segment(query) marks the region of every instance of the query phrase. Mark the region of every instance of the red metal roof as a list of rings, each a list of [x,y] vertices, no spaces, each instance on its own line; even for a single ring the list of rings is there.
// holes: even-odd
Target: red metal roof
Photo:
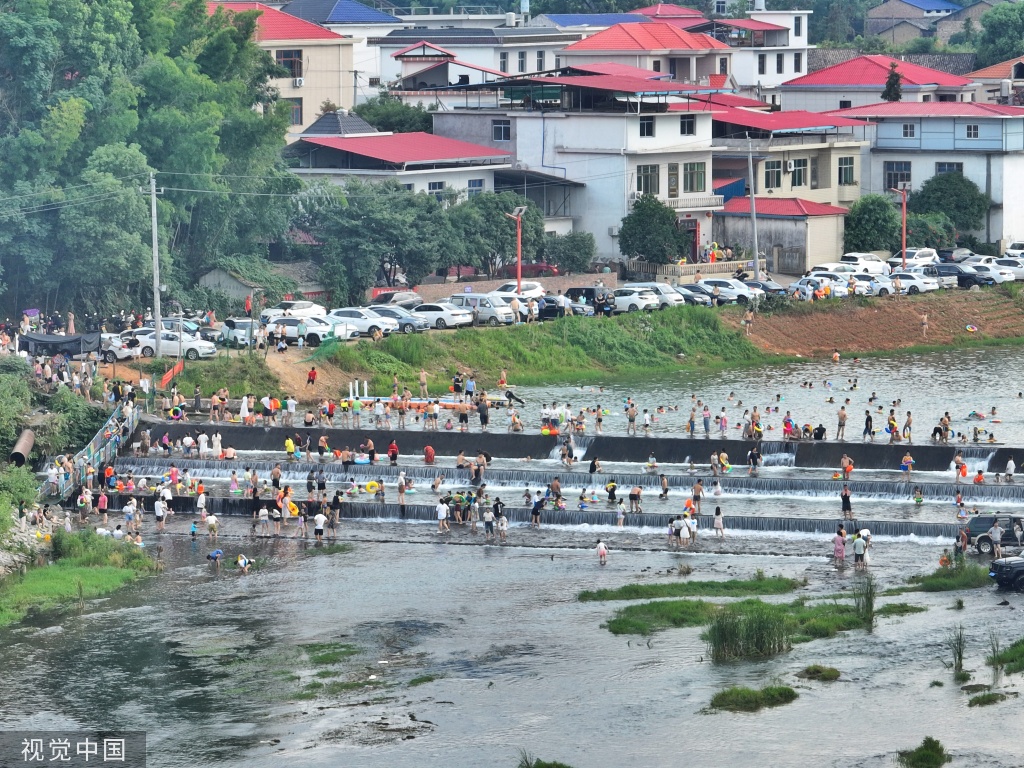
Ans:
[[[569,52],[592,51],[641,51],[729,49],[729,46],[708,35],[687,32],[667,23],[661,22],[650,22],[642,24],[618,24],[568,46],[564,50]]]
[[[780,132],[820,129],[824,130],[839,127],[864,127],[864,121],[838,116],[834,113],[818,113],[799,110],[768,112],[728,106],[718,106],[715,111],[715,120],[765,131]]]
[[[702,87],[679,82],[652,80],[624,75],[584,75],[582,76],[545,77],[529,77],[522,80],[541,85],[562,85],[582,87],[605,91],[637,94],[642,93],[674,93],[687,94],[701,90]],[[507,81],[502,85],[513,85],[517,81]]]
[[[631,12],[644,15],[653,18],[703,17],[703,15],[700,11],[687,7],[674,4],[660,3],[643,8],[637,9]]]
[[[391,55],[396,58],[419,48],[427,48],[440,53],[445,56],[456,57],[455,53],[446,49],[426,41],[421,41],[395,52]],[[425,52],[421,55],[432,55]]]
[[[729,107],[743,107],[754,109],[769,110],[770,106],[764,102],[730,93],[698,93],[690,96],[691,99]],[[669,110],[691,111],[692,107],[686,104],[680,105],[669,105]]]
[[[687,30],[708,24],[709,20],[702,17],[685,17],[681,18],[662,18],[657,21],[669,24],[683,30]]]
[[[390,163],[421,163],[469,160],[504,159],[510,156],[510,152],[421,132],[349,137],[303,137],[301,141],[311,144],[340,150]]]
[[[605,62],[599,63],[573,64],[569,69],[589,74],[598,75],[621,75],[653,80],[671,77],[668,73],[655,71],[618,63]]]
[[[803,217],[845,215],[849,212],[845,208],[810,201],[799,198],[780,198],[772,196],[757,196],[756,201],[756,214],[760,216]],[[750,214],[750,197],[732,197],[724,206],[722,213],[745,214]]]
[[[882,55],[864,55],[785,82],[784,86],[828,86],[835,85],[884,87],[892,63],[896,64],[904,85],[918,86],[922,85],[957,86],[965,86],[974,84],[970,79]]]
[[[719,25],[752,31],[787,31],[787,27],[753,19],[715,19],[713,22]]]
[[[857,118],[892,117],[964,117],[985,118],[1024,117],[1024,107],[1020,107],[974,102],[881,102],[875,104],[828,112],[823,114]]]
[[[255,10],[261,11],[257,24],[257,41],[335,39],[344,41],[345,37],[316,24],[285,13],[258,2],[231,2],[227,3],[207,2],[207,12],[212,15],[219,6],[230,12],[239,12]]]

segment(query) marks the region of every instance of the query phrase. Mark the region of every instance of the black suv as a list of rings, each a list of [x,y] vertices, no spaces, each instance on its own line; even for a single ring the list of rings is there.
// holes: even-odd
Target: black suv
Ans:
[[[988,533],[997,520],[997,516],[987,515],[979,515],[970,517],[968,524],[969,545],[974,545],[980,554],[990,555],[993,551],[992,540]],[[1001,543],[1003,547],[1021,546],[1014,532],[1014,527],[1020,525],[1024,526],[1024,518],[1017,516],[998,518],[1003,531]]]
[[[989,575],[1000,587],[1024,590],[1024,557],[1017,557],[1000,558],[991,563]]]
[[[932,265],[940,277],[956,276],[958,288],[969,288],[975,286],[983,286],[994,285],[995,281],[991,276],[977,272],[965,270],[963,265],[956,263],[941,263]]]

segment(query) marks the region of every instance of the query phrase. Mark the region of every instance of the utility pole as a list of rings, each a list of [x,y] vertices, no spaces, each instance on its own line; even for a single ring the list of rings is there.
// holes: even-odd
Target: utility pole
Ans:
[[[156,187],[155,174],[150,173],[149,188],[139,187],[140,194],[149,194],[151,206],[153,280],[154,354],[156,358],[161,358],[161,351],[160,347],[162,328],[160,283],[158,228],[157,206],[156,201],[158,195],[164,194],[164,189]]]
[[[748,170],[750,190],[750,206],[752,229],[754,257],[753,255],[754,270],[756,275],[755,279],[760,279],[759,258],[759,247],[756,215],[755,188],[755,177],[752,156],[752,140],[748,132]]]

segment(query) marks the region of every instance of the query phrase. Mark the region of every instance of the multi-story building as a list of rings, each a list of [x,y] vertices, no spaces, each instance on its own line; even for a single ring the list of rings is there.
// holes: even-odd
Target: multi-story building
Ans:
[[[294,141],[301,132],[317,118],[321,104],[329,100],[339,107],[350,108],[354,105],[354,90],[350,73],[353,68],[353,41],[318,25],[295,17],[258,2],[235,2],[221,3],[209,2],[206,7],[211,14],[222,8],[229,12],[259,11],[256,39],[257,44],[271,55],[279,65],[288,70],[288,76],[270,81],[279,92],[281,101],[291,104],[292,127],[288,135],[288,141]]]
[[[864,106],[878,102],[884,90],[893,63],[901,77],[902,101],[907,102],[969,102],[975,100],[978,85],[969,78],[951,74],[882,55],[864,55],[816,71],[783,83],[780,87],[783,108],[822,111]]]
[[[885,36],[887,30],[903,21],[913,21],[928,25],[961,9],[961,5],[943,0],[884,0],[886,1],[869,9],[865,23],[865,36]]]
[[[1024,104],[1024,55],[1016,58],[1001,62],[982,69],[971,72],[966,75],[979,85],[978,101],[1000,104],[1020,105]]]
[[[988,243],[1024,236],[1024,186],[1019,182],[1024,176],[1024,107],[981,103],[921,102],[883,102],[835,112],[829,115],[869,121],[864,130],[872,142],[870,161],[862,171],[860,181],[864,192],[882,193],[906,185],[912,191],[934,176],[946,173],[962,173],[991,198],[992,204],[982,228],[973,234]]]
[[[694,92],[690,86],[627,74],[597,74],[518,78],[503,82],[499,91],[467,86],[467,91],[490,95],[490,105],[470,97],[468,106],[434,114],[434,134],[510,151],[516,169],[531,176],[520,189],[548,215],[570,216],[575,228],[594,233],[600,258],[619,258],[617,237],[620,223],[640,194],[653,194],[676,211],[681,227],[693,233],[693,254],[710,243],[711,213],[722,208],[723,197],[713,194],[711,183],[712,151],[712,115],[705,104],[695,103],[692,111],[668,111],[670,102],[678,102]]]

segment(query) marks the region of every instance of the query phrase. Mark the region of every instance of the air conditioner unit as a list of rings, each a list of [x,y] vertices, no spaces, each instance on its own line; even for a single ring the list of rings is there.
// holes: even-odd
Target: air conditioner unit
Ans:
[[[614,237],[618,237],[620,232],[620,226],[608,226],[608,232],[609,236]]]
[[[305,79],[301,77],[293,78],[293,86],[297,88],[303,87],[305,83]]]
[[[795,161],[791,160],[787,160],[785,163],[785,173],[792,173],[795,168]]]
[[[630,192],[628,198],[630,202],[634,202],[638,200],[640,196],[640,192]]]

